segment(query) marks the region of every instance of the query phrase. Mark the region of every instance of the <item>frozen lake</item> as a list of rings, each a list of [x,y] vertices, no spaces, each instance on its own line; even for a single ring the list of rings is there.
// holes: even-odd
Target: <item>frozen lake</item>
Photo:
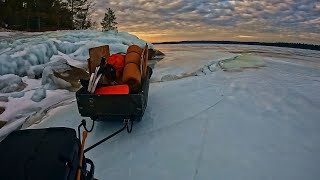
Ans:
[[[320,67],[320,52],[314,51],[283,48],[235,45],[156,45],[167,56],[155,66],[153,78],[154,83],[150,84],[149,100],[146,112],[142,120],[135,125],[132,134],[123,133],[87,153],[86,156],[94,161],[96,168],[95,174],[97,179],[160,179],[240,179],[251,180],[264,179],[297,180],[305,179],[312,180],[318,180],[320,176]],[[78,112],[76,102],[71,99],[70,103],[50,111],[40,124],[35,125],[31,128],[40,128],[62,126],[76,128],[82,119]],[[216,67],[198,76],[189,75],[199,72],[199,68],[214,64],[223,59],[230,58],[243,53],[250,53],[255,55],[265,62],[265,66],[260,68],[252,68],[234,72],[226,72]],[[94,131],[89,134],[86,144],[88,146],[110,134],[122,126],[122,122],[97,122]]]

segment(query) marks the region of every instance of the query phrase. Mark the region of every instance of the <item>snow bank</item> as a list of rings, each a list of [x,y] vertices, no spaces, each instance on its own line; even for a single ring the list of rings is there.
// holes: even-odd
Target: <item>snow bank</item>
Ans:
[[[7,37],[12,36],[16,33],[12,32],[0,32],[0,37]]]
[[[71,59],[85,62],[89,58],[88,49],[90,48],[105,45],[110,45],[110,49],[111,53],[126,52],[126,50],[129,45],[136,44],[143,48],[146,42],[133,35],[123,32],[116,33],[111,31],[107,32],[102,32],[90,30],[85,31],[61,31],[38,34],[36,37],[32,36],[27,38],[17,39],[5,39],[0,44],[0,75],[9,74],[15,74],[21,76],[26,76],[30,71],[39,70],[37,65],[45,64],[50,62],[52,57],[59,54],[59,52],[68,55]],[[153,44],[149,44],[149,48],[153,48]]]
[[[22,126],[26,121],[31,124],[35,123],[41,120],[45,116],[47,111],[59,105],[69,99],[74,99],[74,93],[67,90],[46,90],[43,88],[31,89],[30,90],[28,86],[23,92],[23,96],[19,98],[15,97],[9,97],[9,102],[0,103],[1,107],[3,104],[6,109],[0,116],[0,120],[7,122],[5,126],[0,129],[0,141],[7,135],[13,131],[22,127]],[[32,80],[27,80],[34,84],[34,86],[38,86],[40,82],[32,82]],[[16,96],[16,92],[11,95]]]

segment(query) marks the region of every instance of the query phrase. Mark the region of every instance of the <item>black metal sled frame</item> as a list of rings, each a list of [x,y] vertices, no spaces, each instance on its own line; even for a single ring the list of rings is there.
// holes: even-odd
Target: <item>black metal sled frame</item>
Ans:
[[[76,92],[76,97],[79,113],[84,117],[90,117],[92,120],[97,121],[120,120],[129,119],[133,120],[137,120],[141,119],[144,114],[146,107],[147,107],[150,78],[152,74],[152,70],[149,66],[147,72],[147,77],[142,82],[141,89],[139,93],[133,94],[107,95],[100,95],[88,93],[85,88],[82,88]]]

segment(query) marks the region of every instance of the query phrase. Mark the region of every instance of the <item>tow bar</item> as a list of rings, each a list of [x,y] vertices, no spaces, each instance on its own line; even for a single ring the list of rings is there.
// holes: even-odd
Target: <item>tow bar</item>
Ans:
[[[84,154],[85,153],[100,145],[101,144],[110,139],[116,135],[120,133],[126,129],[128,133],[131,133],[132,131],[133,125],[133,121],[130,119],[124,119],[124,126],[122,128],[115,132],[103,139],[92,145],[84,150]],[[90,130],[87,129],[86,124],[86,120],[83,119],[78,127],[78,135],[79,139],[81,139],[80,134],[80,128],[83,126],[86,132],[87,131],[89,133],[93,131],[95,121],[93,119],[93,123],[92,126]]]

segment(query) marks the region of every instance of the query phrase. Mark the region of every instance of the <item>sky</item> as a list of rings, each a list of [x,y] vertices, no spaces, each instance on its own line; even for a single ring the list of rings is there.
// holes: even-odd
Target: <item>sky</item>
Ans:
[[[99,23],[103,17],[107,7],[114,10],[117,18],[118,26],[119,31],[125,31],[134,34],[143,39],[150,42],[178,41],[185,40],[224,40],[247,41],[284,42],[296,42],[320,44],[320,0],[111,0],[96,0],[96,8],[93,14],[93,19]]]

